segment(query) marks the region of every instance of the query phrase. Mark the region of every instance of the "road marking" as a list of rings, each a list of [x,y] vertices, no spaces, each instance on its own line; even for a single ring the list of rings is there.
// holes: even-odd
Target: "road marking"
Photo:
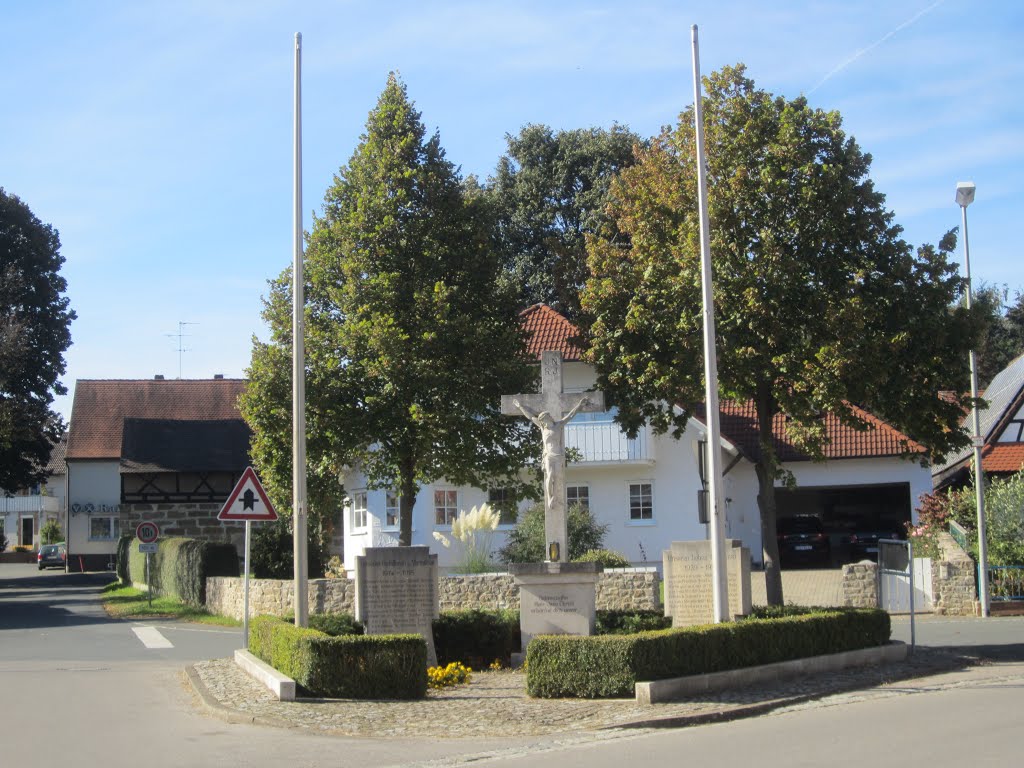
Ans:
[[[174,648],[173,644],[154,627],[144,626],[142,627],[132,627],[132,630],[138,638],[146,647],[151,649],[166,648]]]

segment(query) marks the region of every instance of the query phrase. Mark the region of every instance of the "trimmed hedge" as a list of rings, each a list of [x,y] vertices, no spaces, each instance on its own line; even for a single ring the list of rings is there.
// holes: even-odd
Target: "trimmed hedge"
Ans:
[[[887,644],[891,633],[889,614],[878,609],[835,609],[807,615],[746,621],[644,632],[632,635],[576,636],[544,636],[533,639],[527,650],[527,690],[530,696],[549,698],[562,697],[598,698],[634,696],[636,682],[664,679],[760,665]]]
[[[433,621],[433,633],[438,664],[443,667],[452,662],[460,662],[472,669],[483,670],[496,660],[509,667],[511,661],[511,654],[519,649],[521,643],[519,611],[513,610],[494,610],[468,609],[441,612],[439,618]]]
[[[425,639],[418,635],[353,635],[331,636],[314,629],[296,627],[277,617],[261,616],[250,622],[249,649],[253,654],[294,680],[308,692],[323,697],[362,699],[420,699],[425,697],[427,688],[427,655]]]
[[[240,571],[237,553],[232,543],[216,543],[180,537],[159,538],[157,552],[151,556],[151,569],[150,578],[154,592],[174,597],[189,605],[200,607],[205,607],[207,577],[218,576],[240,576]],[[146,583],[145,555],[138,551],[138,539],[126,536],[119,539],[117,551],[118,560],[117,571],[122,583]]]

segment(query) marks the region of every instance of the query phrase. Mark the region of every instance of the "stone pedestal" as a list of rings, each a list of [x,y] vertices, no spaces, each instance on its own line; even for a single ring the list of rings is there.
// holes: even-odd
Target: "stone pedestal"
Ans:
[[[428,666],[436,666],[437,662],[432,630],[432,621],[439,616],[437,554],[431,554],[427,546],[367,548],[356,560],[355,598],[356,618],[365,626],[367,634],[393,634],[410,633],[423,635],[427,645]]]
[[[662,552],[665,581],[665,615],[673,618],[673,627],[714,623],[712,554],[710,541],[691,541],[687,542],[672,542],[670,550]],[[751,611],[750,574],[750,552],[739,540],[726,539],[725,544],[725,566],[727,574],[729,615],[733,618],[748,615]]]
[[[530,564],[514,564],[509,568],[520,591],[520,616],[522,647],[524,654],[531,639],[537,635],[556,634],[592,635],[595,629],[596,603],[596,583],[602,567],[595,563],[569,563],[547,562]]]

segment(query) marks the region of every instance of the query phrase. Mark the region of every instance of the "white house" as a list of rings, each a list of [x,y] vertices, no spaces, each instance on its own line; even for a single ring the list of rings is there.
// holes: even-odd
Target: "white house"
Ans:
[[[57,520],[63,529],[66,499],[66,475],[65,456],[67,445],[66,435],[53,446],[46,469],[47,476],[45,481],[30,488],[7,494],[0,492],[0,535],[6,536],[8,549],[18,546],[37,548],[42,543],[40,534],[44,525],[50,520]]]
[[[697,443],[706,439],[706,428],[700,420],[692,418],[680,440],[644,429],[630,441],[613,421],[614,411],[578,415],[566,426],[566,448],[575,448],[582,458],[566,467],[567,502],[586,504],[599,522],[609,525],[604,546],[623,555],[636,565],[658,565],[671,541],[707,539],[707,526],[698,522],[697,497],[701,487],[697,459]],[[852,531],[862,528],[898,530],[912,519],[918,498],[932,489],[930,470],[906,458],[907,446],[916,447],[912,440],[864,411],[861,415],[873,426],[866,433],[847,428],[831,415],[825,417],[830,442],[825,451],[826,461],[816,464],[780,438],[775,449],[797,481],[796,490],[778,490],[778,515],[815,514],[838,545]],[[742,540],[758,563],[761,559],[761,531],[753,460],[757,450],[757,425],[751,404],[722,403],[721,426],[727,536]],[[385,489],[371,489],[357,470],[343,477],[348,500],[342,515],[345,566],[352,571],[356,557],[367,547],[398,543],[398,503],[395,494]],[[430,546],[445,569],[457,566],[459,551],[440,546],[433,536],[435,531],[447,533],[456,514],[488,501],[500,507],[503,490],[459,487],[440,481],[421,488],[414,507],[413,543]],[[573,342],[580,333],[568,320],[543,304],[526,309],[520,317],[529,333],[529,352],[538,358],[545,349],[563,353],[563,388],[569,392],[595,388],[596,375]],[[498,528],[493,541],[497,551],[513,527],[511,520]]]

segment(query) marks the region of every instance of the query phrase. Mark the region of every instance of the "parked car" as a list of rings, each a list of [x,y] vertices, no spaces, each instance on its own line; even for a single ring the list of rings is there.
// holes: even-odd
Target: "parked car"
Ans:
[[[53,567],[64,568],[66,563],[67,556],[65,543],[55,543],[57,544],[42,545],[39,550],[37,556],[38,569],[43,570],[44,568]]]
[[[850,535],[848,547],[852,561],[867,560],[877,561],[878,551],[878,543],[880,539],[901,540],[905,537],[896,530],[866,530],[856,531]]]
[[[827,566],[831,563],[831,547],[829,537],[825,532],[820,518],[812,515],[799,515],[777,519],[777,537],[780,559],[783,564],[815,564]]]

